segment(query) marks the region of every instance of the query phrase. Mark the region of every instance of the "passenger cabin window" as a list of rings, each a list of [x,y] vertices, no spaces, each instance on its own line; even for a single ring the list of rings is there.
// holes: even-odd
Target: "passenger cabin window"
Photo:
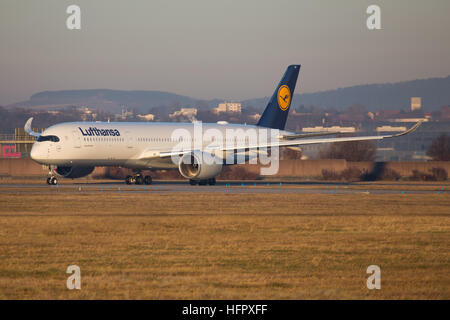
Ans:
[[[58,142],[61,140],[56,136],[52,135],[44,136],[40,135],[36,141],[38,142],[49,141],[54,142]]]

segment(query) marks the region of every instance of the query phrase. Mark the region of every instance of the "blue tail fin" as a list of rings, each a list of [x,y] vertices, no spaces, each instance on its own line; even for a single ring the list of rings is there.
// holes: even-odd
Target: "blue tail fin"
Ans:
[[[257,124],[256,125],[270,128],[284,130],[291,102],[294,92],[298,75],[300,70],[300,65],[290,65],[287,69],[269,102]]]

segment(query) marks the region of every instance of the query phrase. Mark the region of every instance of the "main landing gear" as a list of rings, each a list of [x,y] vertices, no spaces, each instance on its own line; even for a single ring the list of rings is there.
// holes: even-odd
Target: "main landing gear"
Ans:
[[[207,185],[214,185],[216,184],[216,180],[215,178],[212,178],[203,180],[198,180],[190,179],[189,181],[190,185],[197,185],[197,184],[202,186]]]
[[[125,183],[129,185],[135,183],[133,184],[140,185],[144,184],[148,185],[152,184],[152,177],[147,175],[143,177],[141,173],[138,173],[134,175],[133,176],[129,175],[125,178]]]

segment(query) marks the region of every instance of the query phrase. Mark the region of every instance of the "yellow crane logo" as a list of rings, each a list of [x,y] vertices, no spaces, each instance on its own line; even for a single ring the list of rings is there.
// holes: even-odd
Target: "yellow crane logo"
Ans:
[[[291,95],[289,87],[286,85],[282,85],[278,90],[278,104],[280,109],[284,111],[286,111],[289,107],[291,99]]]

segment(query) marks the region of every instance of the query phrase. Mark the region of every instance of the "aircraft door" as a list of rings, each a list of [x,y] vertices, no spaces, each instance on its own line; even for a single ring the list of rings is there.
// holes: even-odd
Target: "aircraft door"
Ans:
[[[127,148],[133,148],[133,137],[131,133],[129,132],[131,131],[126,131],[125,134],[126,144]]]
[[[79,134],[78,135],[77,131],[72,131],[73,143],[74,148],[80,148],[81,146],[81,138]]]

